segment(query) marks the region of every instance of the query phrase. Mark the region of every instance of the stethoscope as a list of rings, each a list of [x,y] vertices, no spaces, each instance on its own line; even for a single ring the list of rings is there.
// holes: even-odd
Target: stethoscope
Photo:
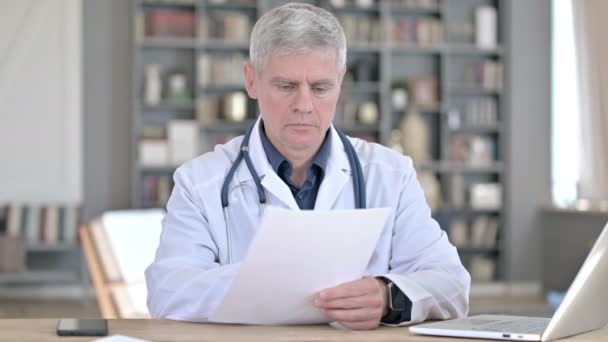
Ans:
[[[244,159],[247,167],[254,181],[257,190],[259,201],[263,215],[267,199],[261,181],[254,167],[249,155],[249,142],[252,131],[255,125],[254,123],[247,131],[242,141],[239,152],[225,179],[221,189],[221,199],[226,230],[228,258],[228,264],[232,263],[232,251],[231,228],[228,210],[229,203],[228,198],[228,191],[229,185],[240,163]],[[346,136],[341,131],[336,128],[336,131],[342,142],[350,164],[353,181],[355,205],[355,209],[364,209],[366,205],[365,183],[360,162],[357,156],[354,148]]]

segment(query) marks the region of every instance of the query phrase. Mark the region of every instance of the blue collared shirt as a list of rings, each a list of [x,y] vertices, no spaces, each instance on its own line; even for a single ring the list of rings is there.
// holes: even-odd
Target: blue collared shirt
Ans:
[[[307,170],[307,177],[302,187],[298,188],[291,179],[293,168],[291,164],[271,143],[265,133],[263,121],[261,121],[259,126],[261,139],[265,152],[270,163],[276,173],[289,187],[300,209],[304,209],[313,210],[315,204],[319,188],[324,176],[331,147],[331,140],[327,134],[317,154],[310,165]]]

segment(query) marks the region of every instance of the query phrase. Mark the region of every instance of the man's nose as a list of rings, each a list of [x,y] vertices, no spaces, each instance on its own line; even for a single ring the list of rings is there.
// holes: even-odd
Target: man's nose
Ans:
[[[300,87],[296,95],[294,106],[294,111],[305,113],[310,113],[313,109],[313,102],[312,104],[313,99],[311,90],[307,87]]]

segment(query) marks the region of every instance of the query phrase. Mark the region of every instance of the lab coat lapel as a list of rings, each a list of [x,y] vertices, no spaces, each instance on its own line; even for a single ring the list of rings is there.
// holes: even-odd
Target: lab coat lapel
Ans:
[[[276,173],[269,162],[262,144],[259,132],[260,117],[258,118],[252,131],[249,144],[250,145],[249,154],[253,165],[261,179],[261,183],[267,193],[267,197],[273,196],[280,200],[284,205],[293,210],[300,210],[288,186]],[[239,168],[240,174],[239,179],[253,179],[245,164]]]
[[[344,150],[344,146],[332,124],[330,129],[331,135],[331,149],[324,178],[319,189],[315,205],[315,210],[327,210],[331,209],[338,198],[341,194],[344,187],[348,184],[352,184],[351,169],[348,159]],[[355,203],[353,197],[352,202],[353,208]]]

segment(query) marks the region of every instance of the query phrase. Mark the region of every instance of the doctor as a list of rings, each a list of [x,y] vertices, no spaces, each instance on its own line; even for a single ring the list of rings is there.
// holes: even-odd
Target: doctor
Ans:
[[[353,138],[341,137],[332,122],[345,70],[346,44],[344,32],[336,18],[325,10],[305,4],[289,4],[271,10],[260,18],[251,32],[250,61],[244,68],[248,95],[258,101],[261,116],[245,137],[239,137],[179,167],[174,176],[175,185],[168,204],[161,237],[155,260],[146,271],[149,310],[152,317],[191,321],[206,321],[231,285],[255,233],[265,204],[294,210],[309,209],[320,210],[356,208],[355,200],[363,198],[363,207],[392,207],[391,213],[363,278],[320,291],[313,302],[327,317],[353,329],[374,329],[380,324],[406,324],[431,319],[446,319],[467,316],[470,276],[462,265],[456,251],[431,215],[410,159],[388,148]],[[351,148],[356,160],[346,154]],[[357,182],[359,171],[363,178]]]

